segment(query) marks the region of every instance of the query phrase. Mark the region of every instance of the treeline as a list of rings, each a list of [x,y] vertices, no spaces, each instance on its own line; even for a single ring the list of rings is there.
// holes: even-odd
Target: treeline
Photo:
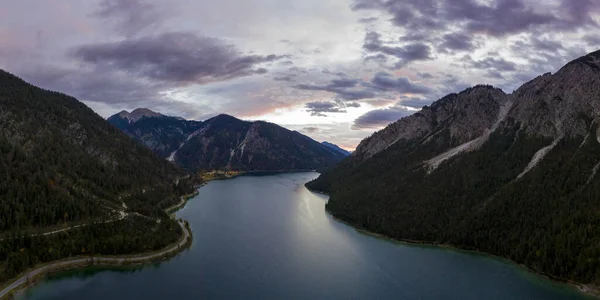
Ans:
[[[513,124],[513,128],[494,133],[481,149],[446,161],[430,174],[422,163],[425,157],[432,157],[426,148],[403,141],[365,161],[360,161],[350,158],[306,186],[310,188],[331,193],[327,208],[335,216],[356,226],[394,238],[450,244],[469,249],[475,249],[506,257],[540,272],[556,277],[587,283],[591,282],[600,283],[600,174],[592,176],[600,160],[599,144],[596,138],[563,138],[534,169],[517,179],[538,150],[551,144],[552,140],[535,138],[519,131],[519,124]],[[591,128],[590,133],[594,137],[596,128]]]
[[[121,255],[134,254],[159,250],[178,241],[182,233],[181,229],[177,222],[167,217],[156,219],[147,218],[139,217],[129,217],[120,221],[102,224],[95,224],[67,231],[45,236],[29,236],[16,233],[6,238],[0,242],[0,283],[8,280],[29,268],[39,264],[76,256],[109,255]]]

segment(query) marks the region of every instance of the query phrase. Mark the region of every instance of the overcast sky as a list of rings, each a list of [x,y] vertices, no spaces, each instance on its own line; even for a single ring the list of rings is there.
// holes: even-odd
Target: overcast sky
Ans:
[[[555,72],[568,61],[600,48],[600,0],[206,0],[0,0],[0,67],[39,86],[73,95],[105,117],[121,111],[144,107],[165,114],[201,120],[223,112],[247,120],[263,119],[299,131],[320,141],[326,140],[352,150],[360,140],[389,123],[409,114],[451,92],[457,92],[476,84],[492,84],[510,93],[522,83],[546,72]]]

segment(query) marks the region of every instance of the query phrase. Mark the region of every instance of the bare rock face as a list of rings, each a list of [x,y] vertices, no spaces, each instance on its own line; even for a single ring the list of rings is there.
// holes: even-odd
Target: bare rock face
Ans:
[[[586,123],[600,115],[600,66],[600,52],[595,52],[571,62],[565,66],[554,75],[548,73],[525,84],[516,91],[513,96],[516,100],[514,108],[510,113],[510,117],[521,123],[526,132],[532,135],[538,135],[551,138],[556,138],[562,136],[573,137],[586,135],[589,127]]]
[[[462,144],[480,136],[497,122],[501,112],[501,108],[509,101],[510,97],[501,90],[490,86],[477,86],[465,90],[457,94],[450,94],[435,102],[429,107],[425,107],[419,112],[399,120],[361,142],[352,155],[362,159],[370,157],[400,140],[429,139],[435,139],[436,135],[446,131],[450,134],[451,144],[446,144],[448,148],[454,145]]]

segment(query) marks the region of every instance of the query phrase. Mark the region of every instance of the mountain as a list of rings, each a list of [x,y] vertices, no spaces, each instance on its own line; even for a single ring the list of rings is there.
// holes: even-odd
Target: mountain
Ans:
[[[179,226],[164,213],[163,209],[179,201],[179,195],[190,192],[192,187],[184,172],[126,136],[76,99],[67,95],[38,88],[0,69],[0,172],[0,279],[0,283],[33,265],[79,254],[110,254],[133,253],[159,249],[179,238]],[[67,227],[75,224],[88,224],[76,230],[43,236],[37,236],[31,233]],[[50,245],[50,249],[34,245]]]
[[[166,116],[152,111],[148,109],[141,109],[137,108],[131,114],[124,111],[112,116],[107,119],[109,123],[120,129],[129,136],[137,140],[163,158],[167,158],[185,142],[189,135],[203,126],[203,123],[198,121],[188,121],[182,118]]]
[[[121,117],[120,113],[110,117],[108,121],[116,127],[121,129],[128,135],[139,141],[161,156],[188,170],[212,170],[216,169],[252,171],[305,170],[324,168],[331,166],[345,157],[343,153],[317,142],[306,136],[271,123],[260,121],[251,122],[241,120],[228,115],[222,114],[202,122],[181,120],[173,117],[166,117],[162,115],[146,117],[134,121],[128,122],[127,126],[122,126],[126,117]]]
[[[138,121],[143,118],[164,117],[160,114],[146,108],[138,108],[130,113],[124,110],[117,114],[110,117],[107,121],[115,126],[120,129],[124,129],[128,127],[129,124],[134,123]]]
[[[397,239],[449,245],[483,251],[508,258],[552,277],[600,285],[600,176],[596,176],[600,166],[600,50],[572,61],[554,74],[547,73],[532,80],[510,94],[489,86],[478,86],[444,97],[413,115],[400,119],[361,142],[352,155],[307,184],[309,188],[331,194],[327,210],[337,218],[361,228]]]
[[[352,153],[348,151],[347,151],[332,143],[326,142],[328,141],[323,141],[322,144],[330,149],[339,153],[345,156],[348,156]]]

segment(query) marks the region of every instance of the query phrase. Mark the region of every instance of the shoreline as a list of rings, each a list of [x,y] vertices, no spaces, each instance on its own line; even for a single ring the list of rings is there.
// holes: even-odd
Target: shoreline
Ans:
[[[34,285],[49,274],[70,270],[79,269],[94,266],[112,267],[131,266],[139,266],[167,260],[174,257],[192,245],[193,235],[189,223],[182,219],[177,221],[182,230],[182,234],[178,241],[162,249],[157,251],[125,255],[121,256],[78,256],[45,263],[41,265],[25,271],[5,283],[0,291],[0,299],[12,299]],[[173,218],[176,211],[184,207],[188,200],[199,194],[199,189],[206,183],[197,186],[194,193],[181,196],[181,202],[166,209],[165,212]]]
[[[500,256],[476,249],[461,248],[454,245],[435,242],[422,241],[405,239],[398,239],[387,236],[383,234],[372,232],[364,228],[356,226],[335,216],[326,208],[326,213],[336,221],[352,228],[358,232],[367,235],[392,242],[405,244],[409,246],[414,246],[418,245],[449,249],[450,250],[464,252],[470,252],[474,254],[482,255],[494,258],[517,266],[534,275],[539,276],[557,283],[565,284],[575,288],[585,295],[591,296],[600,299],[600,288],[593,285],[588,285],[552,276],[544,273],[538,272],[524,265],[505,257]],[[328,194],[321,192],[313,191],[321,194],[329,196]]]

